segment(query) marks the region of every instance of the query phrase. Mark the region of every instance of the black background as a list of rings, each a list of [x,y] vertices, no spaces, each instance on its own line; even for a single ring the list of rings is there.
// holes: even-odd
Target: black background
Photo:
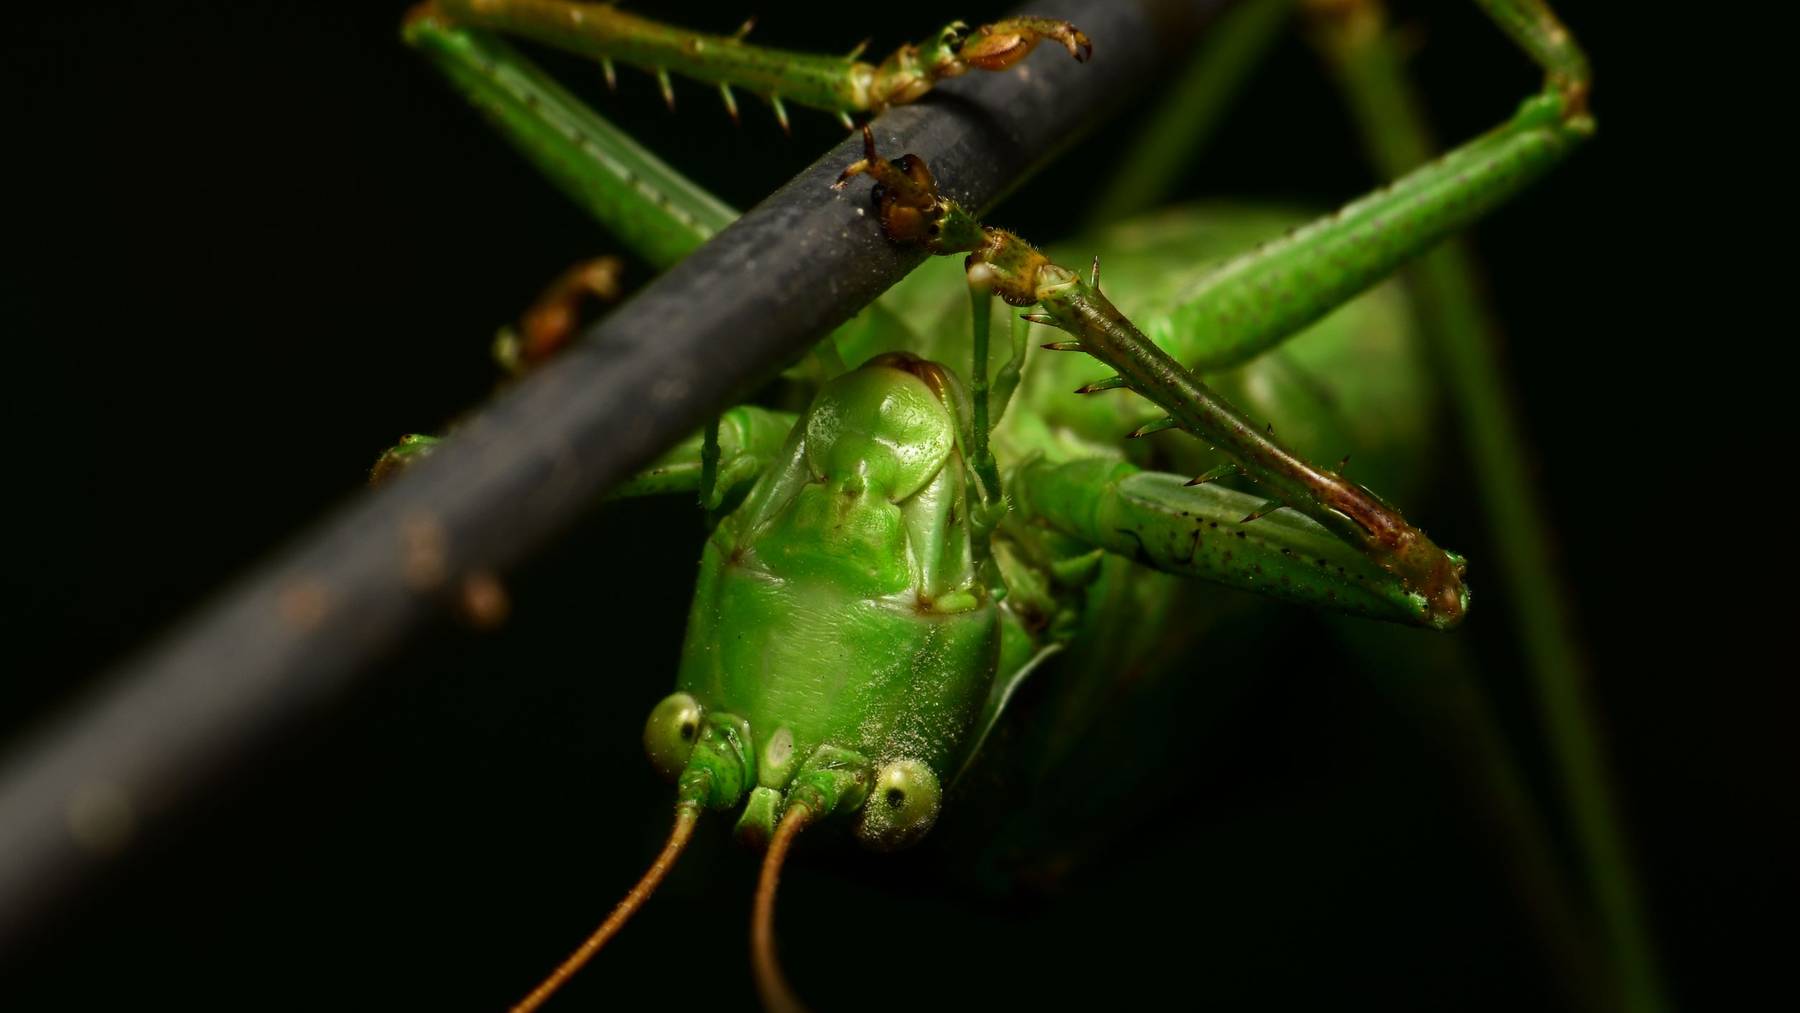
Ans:
[[[358,489],[375,454],[402,432],[435,427],[491,390],[487,340],[557,269],[610,243],[485,129],[396,39],[401,4],[165,3],[35,6],[8,27],[4,67],[9,172],[0,312],[8,327],[9,528],[3,622],[16,663],[0,683],[0,743],[78,696],[82,685]],[[658,502],[605,507],[512,581],[514,619],[489,636],[442,622],[328,721],[225,791],[179,834],[149,842],[85,903],[58,913],[8,967],[9,1008],[53,1008],[129,1000],[197,1006],[408,1005],[490,1009],[512,1000],[601,917],[665,831],[667,791],[638,757],[642,716],[670,685],[701,530],[691,514]],[[784,890],[782,939],[801,990],[825,1009],[1184,994],[1194,1003],[1288,1005],[1365,992],[1398,1007],[1552,1005],[1561,998],[1428,744],[1362,682],[1346,676],[1305,618],[1265,654],[1219,661],[1265,669],[1164,815],[1046,897],[996,898],[967,888],[947,847],[882,858],[840,848],[803,853]],[[1677,674],[1675,631],[1733,619],[1735,604],[1686,590],[1668,557],[1687,551],[1694,500],[1654,484],[1671,471],[1664,321],[1639,313],[1656,275],[1626,273],[1658,239],[1642,194],[1662,122],[1646,97],[1658,71],[1596,4],[1558,5],[1597,66],[1600,136],[1569,165],[1476,230],[1578,612],[1669,979],[1682,999],[1718,995],[1708,972],[1737,959],[1728,911],[1765,891],[1773,846],[1742,833],[1739,814],[1768,805],[1771,742],[1741,726],[1732,692],[1702,668]],[[702,838],[655,904],[567,994],[568,1008],[648,994],[662,1001],[751,1001],[743,938],[754,865],[715,829]],[[1187,186],[1190,194],[1252,194],[1328,206],[1372,185],[1339,101],[1297,38],[1257,76]],[[549,57],[545,62],[664,157],[737,206],[749,206],[842,135],[828,117],[797,110],[792,140],[751,100],[735,130],[706,89],[678,82],[679,112],[664,112],[647,77],[626,71],[618,97],[605,97],[596,68]],[[1421,47],[1415,64],[1442,137],[1464,138],[1500,120],[1535,84],[1533,70],[1471,9],[1399,4]],[[1127,116],[1022,189],[990,218],[1036,239],[1058,236],[1131,127]],[[798,48],[843,49],[872,31],[878,51],[977,8],[923,2],[881,24],[847,6],[828,18],[764,9],[757,38]],[[1466,627],[1503,720],[1530,751],[1533,786],[1548,791],[1530,692],[1495,595]],[[1449,467],[1425,526],[1483,566],[1466,480]],[[748,9],[699,3],[681,21],[729,31]]]

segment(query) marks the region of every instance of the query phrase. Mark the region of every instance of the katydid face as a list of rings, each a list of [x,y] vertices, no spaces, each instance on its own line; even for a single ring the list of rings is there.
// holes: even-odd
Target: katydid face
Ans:
[[[935,815],[938,784],[961,762],[998,659],[996,609],[978,584],[971,551],[962,461],[949,401],[951,380],[936,364],[898,355],[879,358],[825,385],[786,443],[779,465],[760,480],[741,507],[720,525],[704,552],[679,678],[681,701],[690,701],[706,728],[730,729],[741,747],[696,750],[685,761],[688,771],[725,763],[746,767],[740,782],[752,794],[745,831],[764,833],[790,790],[821,791],[836,811],[849,811],[867,798],[875,816],[859,819],[859,832],[871,845],[896,846],[919,836]],[[682,729],[689,726],[662,715],[647,732],[653,756],[677,754]],[[715,793],[709,801],[733,806],[739,798]],[[663,705],[689,715],[687,702]]]

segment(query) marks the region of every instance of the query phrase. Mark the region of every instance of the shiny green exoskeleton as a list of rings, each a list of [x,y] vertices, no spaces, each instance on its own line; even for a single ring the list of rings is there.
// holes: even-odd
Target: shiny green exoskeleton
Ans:
[[[745,503],[719,523],[704,552],[678,680],[680,707],[700,714],[699,747],[680,772],[684,791],[697,779],[707,785],[710,803],[731,804],[749,795],[741,827],[766,841],[782,806],[799,803],[816,813],[856,812],[858,835],[875,847],[899,847],[923,834],[937,810],[939,787],[964,759],[997,663],[999,632],[996,605],[976,571],[967,494],[946,370],[909,356],[893,353],[827,382]],[[666,736],[663,723],[653,717],[646,740]]]
[[[910,155],[886,159],[869,132],[865,158],[844,173],[872,175],[877,191],[820,195],[862,214],[872,205],[891,239],[967,261],[935,261],[822,342],[790,378],[814,386],[797,416],[740,405],[615,493],[695,491],[717,519],[704,550],[674,691],[652,710],[644,734],[652,762],[677,783],[677,830],[645,879],[578,953],[521,1005],[532,1009],[621,925],[666,871],[705,809],[732,813],[741,837],[769,848],[752,929],[760,991],[771,1009],[799,1006],[773,959],[772,900],[782,857],[801,828],[833,819],[878,850],[908,845],[923,836],[1028,677],[1059,651],[1082,657],[1057,676],[1070,701],[1093,700],[1135,655],[1082,648],[1133,623],[1177,625],[1185,576],[1347,614],[1447,631],[1470,607],[1462,557],[1439,547],[1397,509],[1417,492],[1436,413],[1406,297],[1380,280],[1544,174],[1591,134],[1584,57],[1540,0],[1486,0],[1483,6],[1546,71],[1546,86],[1502,126],[1313,223],[1277,209],[1195,208],[1119,222],[1069,252],[1045,254],[939,196],[928,168]],[[489,31],[499,31],[654,72],[670,97],[669,70],[715,84],[735,116],[732,85],[762,91],[785,122],[781,96],[846,115],[915,99],[943,76],[1009,67],[1046,38],[1084,60],[1090,43],[1073,25],[1019,17],[971,31],[957,25],[879,65],[783,53],[651,22],[604,5],[537,0],[436,0],[410,18],[406,34],[548,175],[655,266],[673,263],[734,214],[613,130]],[[1007,315],[1009,341],[991,344],[992,294],[1029,313]],[[430,452],[418,439],[383,460],[398,467]],[[1055,327],[1068,337],[1037,348],[1027,324]],[[1172,428],[1200,438],[1125,442]],[[972,327],[961,291],[976,296]]]
[[[867,363],[826,382],[738,508],[720,520],[704,551],[676,693],[655,711],[645,733],[656,763],[704,805],[745,806],[739,829],[765,841],[781,808],[799,796],[814,814],[839,810],[853,815],[859,836],[877,848],[909,843],[930,823],[894,825],[891,810],[910,804],[910,794],[869,792],[899,765],[928,773],[928,814],[1001,710],[1004,695],[1038,658],[1061,643],[1098,568],[1093,546],[1113,547],[1167,570],[1186,571],[1304,601],[1332,600],[1344,610],[1403,619],[1412,603],[1365,558],[1304,517],[1285,513],[1244,523],[1257,497],[1218,487],[1195,488],[1131,462],[1116,437],[1144,420],[1139,404],[1068,397],[1083,366],[1071,358],[1028,352],[1024,379],[992,438],[1009,477],[1013,510],[994,531],[982,528],[978,480],[967,461],[967,394],[950,368],[917,355],[951,353],[959,337],[950,326],[918,333],[854,330],[838,343],[841,354]],[[1351,440],[1366,456],[1368,472],[1390,476],[1397,488],[1429,431],[1429,399],[1420,395],[1421,366],[1401,295],[1386,288],[1336,314],[1286,352],[1221,376],[1224,384],[1308,445]],[[1217,259],[1240,240],[1277,232],[1288,219],[1277,213],[1223,218],[1198,209],[1124,229],[1106,242],[1120,253]],[[893,295],[918,320],[955,313],[955,291],[939,271],[923,271]],[[1303,378],[1335,361],[1362,364],[1322,387]],[[1136,294],[1131,272],[1121,272],[1120,291]],[[983,573],[978,544],[994,564]],[[1203,455],[1177,455],[1200,467]]]

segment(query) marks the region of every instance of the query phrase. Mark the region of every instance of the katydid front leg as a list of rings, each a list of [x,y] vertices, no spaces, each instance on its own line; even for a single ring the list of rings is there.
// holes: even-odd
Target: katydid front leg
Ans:
[[[695,32],[628,13],[609,3],[582,3],[565,0],[432,0],[419,8],[416,17],[519,35],[600,61],[610,82],[615,60],[647,70],[657,76],[666,103],[674,107],[670,71],[717,86],[728,113],[738,118],[733,85],[765,96],[784,131],[789,127],[785,101],[836,113],[847,128],[853,114],[870,117],[893,105],[913,102],[942,80],[975,70],[998,71],[1013,66],[1044,40],[1060,44],[1077,60],[1086,61],[1093,50],[1086,36],[1065,20],[1017,16],[970,30],[966,24],[954,21],[923,44],[901,46],[878,65],[860,61],[863,45],[843,57],[780,50],[746,43],[751,21],[729,36]]]

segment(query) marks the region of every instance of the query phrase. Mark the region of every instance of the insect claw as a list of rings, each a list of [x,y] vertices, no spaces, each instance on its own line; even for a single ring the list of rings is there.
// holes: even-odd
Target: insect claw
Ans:
[[[1056,320],[1048,314],[1039,312],[1020,314],[1020,319],[1037,324],[1055,326]]]
[[[846,167],[832,186],[832,189],[841,191],[854,176],[872,171],[878,159],[871,128],[865,123],[862,128],[865,158]]]
[[[1092,288],[1098,293],[1101,293],[1100,276],[1100,259],[1098,255],[1095,255],[1092,260],[1089,285]]]
[[[1127,439],[1136,439],[1175,427],[1176,423],[1172,417],[1165,417],[1148,422],[1134,430],[1127,435]]]
[[[1089,394],[1119,388],[1125,386],[1125,379],[1121,376],[1115,376],[1087,384],[1075,390],[1076,394]]]
[[[1079,341],[1059,341],[1044,344],[1041,347],[1047,350],[1054,351],[1081,351],[1082,347]]]
[[[981,26],[971,35],[967,34],[967,28],[959,22],[945,30],[945,42],[954,46],[958,57],[969,66],[990,71],[1006,70],[1028,55],[1041,40],[1050,39],[1057,41],[1079,62],[1085,62],[1091,57],[1092,47],[1086,35],[1066,21],[1035,17],[1016,17]]]

